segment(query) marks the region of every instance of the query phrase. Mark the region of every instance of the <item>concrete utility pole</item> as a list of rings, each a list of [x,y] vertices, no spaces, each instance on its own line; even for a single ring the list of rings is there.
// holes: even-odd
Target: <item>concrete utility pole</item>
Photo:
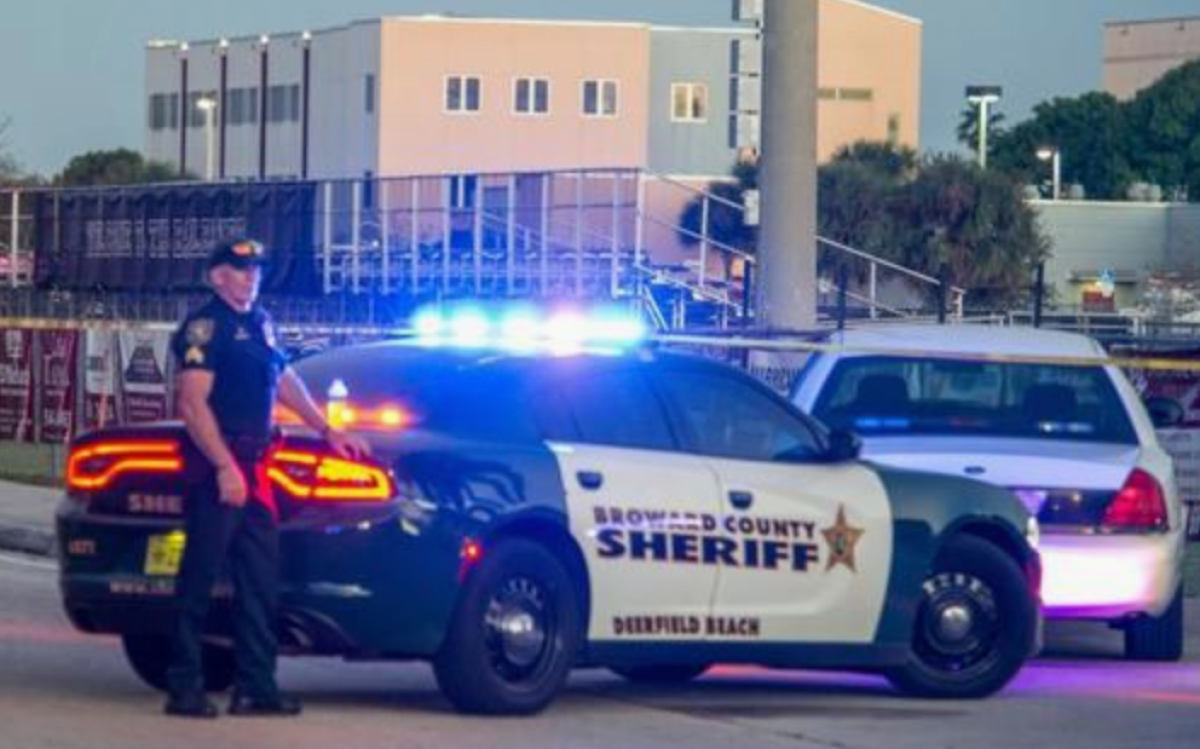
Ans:
[[[762,142],[760,171],[762,221],[758,257],[758,324],[763,327],[794,330],[815,328],[817,293],[816,262],[817,135],[818,0],[763,0]]]

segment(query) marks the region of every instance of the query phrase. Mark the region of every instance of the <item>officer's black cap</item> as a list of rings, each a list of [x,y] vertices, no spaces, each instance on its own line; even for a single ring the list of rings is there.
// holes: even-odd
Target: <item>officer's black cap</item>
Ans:
[[[236,240],[223,242],[215,247],[208,260],[208,268],[212,269],[221,265],[229,265],[235,268],[244,269],[256,266],[260,267],[268,264],[264,246],[260,242],[249,239]]]

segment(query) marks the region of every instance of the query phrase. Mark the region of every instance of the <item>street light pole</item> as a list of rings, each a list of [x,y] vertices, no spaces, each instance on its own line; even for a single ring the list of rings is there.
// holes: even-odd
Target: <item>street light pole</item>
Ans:
[[[973,85],[966,87],[966,95],[967,101],[978,109],[978,163],[981,168],[987,169],[988,145],[988,132],[990,124],[990,107],[999,102],[1002,96],[1002,87],[991,85]]]
[[[1052,180],[1051,199],[1057,201],[1061,199],[1061,150],[1056,147],[1043,147],[1038,149],[1037,154],[1038,159],[1042,161],[1050,161],[1052,170]]]
[[[217,103],[215,99],[207,96],[197,98],[196,105],[204,114],[205,141],[206,156],[205,161],[205,179],[212,182],[215,177],[215,114]]]

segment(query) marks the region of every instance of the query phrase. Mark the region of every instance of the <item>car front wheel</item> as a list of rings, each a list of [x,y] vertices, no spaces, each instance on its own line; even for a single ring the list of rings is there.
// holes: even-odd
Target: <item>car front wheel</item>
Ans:
[[[885,673],[890,682],[904,693],[933,698],[974,698],[986,696],[1006,686],[1032,652],[1036,642],[1038,622],[1037,602],[1018,563],[994,545],[969,535],[952,538],[937,556],[932,572],[924,582],[907,664]]]
[[[439,688],[460,711],[484,714],[530,714],[545,708],[563,685],[573,663],[580,640],[580,616],[576,593],[567,571],[555,556],[536,543],[515,539],[503,541],[484,553],[484,557],[467,581],[445,641],[433,663]]]

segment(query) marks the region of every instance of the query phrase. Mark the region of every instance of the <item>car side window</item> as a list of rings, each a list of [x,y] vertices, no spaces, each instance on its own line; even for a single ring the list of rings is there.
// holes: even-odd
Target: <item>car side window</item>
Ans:
[[[553,410],[556,402],[566,406],[570,410],[580,442],[639,449],[672,450],[676,446],[662,406],[643,376],[637,371],[615,370],[606,372],[585,372],[557,384],[558,394],[548,394],[544,411]],[[556,418],[538,420],[545,425],[562,427]]]
[[[791,411],[751,384],[724,375],[701,372],[673,372],[663,379],[662,386],[675,412],[682,421],[682,426],[697,451],[709,456],[758,461],[803,460],[817,458],[822,450],[819,439],[812,429]]]

